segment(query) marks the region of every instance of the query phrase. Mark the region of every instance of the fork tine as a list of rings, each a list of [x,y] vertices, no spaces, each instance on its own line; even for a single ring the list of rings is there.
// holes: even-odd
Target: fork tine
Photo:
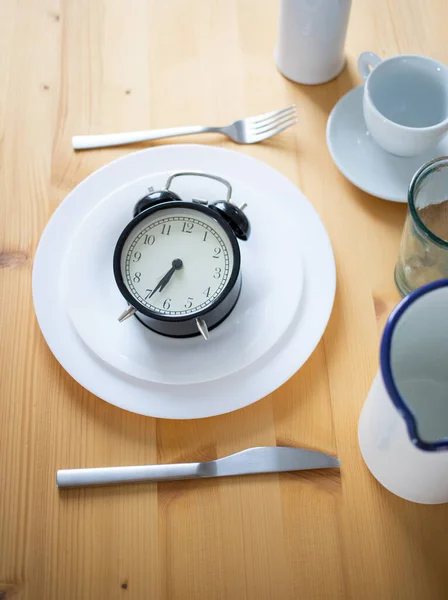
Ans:
[[[262,134],[277,127],[284,125],[292,119],[298,119],[295,112],[285,116],[261,125],[251,126],[252,132],[254,135]]]
[[[277,129],[270,130],[262,134],[257,135],[255,140],[256,142],[260,142],[278,134],[290,127],[296,124],[299,120],[296,118],[284,125],[284,126],[276,128]]]
[[[253,116],[245,119],[246,122],[252,124],[261,122],[283,114],[285,113],[294,111],[297,105],[293,104],[281,109],[277,110],[266,113]]]
[[[282,119],[293,117],[297,116],[295,109],[290,109],[264,120],[251,123],[248,125],[253,129],[262,129],[262,128],[276,123]]]

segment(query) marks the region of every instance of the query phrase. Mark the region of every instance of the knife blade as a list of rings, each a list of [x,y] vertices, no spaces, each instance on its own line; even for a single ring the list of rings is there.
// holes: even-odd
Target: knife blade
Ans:
[[[298,448],[284,447],[255,447],[215,460],[206,462],[152,465],[57,470],[56,483],[59,488],[97,486],[110,485],[122,483],[153,482],[201,478],[224,477],[249,474],[256,474],[302,470],[331,468],[340,467],[340,461],[333,456],[320,452]]]

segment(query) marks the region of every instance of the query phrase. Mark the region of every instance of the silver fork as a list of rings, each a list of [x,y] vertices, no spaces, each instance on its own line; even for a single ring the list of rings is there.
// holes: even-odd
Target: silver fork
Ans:
[[[225,127],[212,127],[192,126],[121,133],[97,135],[72,136],[72,147],[77,150],[121,145],[138,142],[187,135],[205,133],[220,133],[229,137],[235,142],[242,144],[251,144],[260,142],[281,132],[298,122],[296,115],[296,105],[294,104],[283,109],[246,118],[235,122]]]

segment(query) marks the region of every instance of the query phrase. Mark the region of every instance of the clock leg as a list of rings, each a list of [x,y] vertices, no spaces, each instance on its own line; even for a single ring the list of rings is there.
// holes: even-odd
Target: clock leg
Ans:
[[[124,321],[131,316],[135,314],[136,310],[133,306],[129,306],[119,317],[118,320],[120,323]]]
[[[198,330],[205,340],[209,340],[209,333],[208,328],[206,322],[201,318],[199,317],[195,319]]]

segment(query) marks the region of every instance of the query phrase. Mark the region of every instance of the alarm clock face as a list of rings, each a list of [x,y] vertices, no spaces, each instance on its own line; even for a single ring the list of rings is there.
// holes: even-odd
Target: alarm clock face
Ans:
[[[240,269],[240,255],[238,245],[227,223],[215,218],[211,210],[204,206],[193,204],[186,206],[184,202],[171,202],[166,205],[153,207],[138,215],[124,230],[115,249],[114,264],[115,275],[121,291],[130,303],[145,314],[166,320],[189,319],[206,313],[222,300],[235,283]]]

